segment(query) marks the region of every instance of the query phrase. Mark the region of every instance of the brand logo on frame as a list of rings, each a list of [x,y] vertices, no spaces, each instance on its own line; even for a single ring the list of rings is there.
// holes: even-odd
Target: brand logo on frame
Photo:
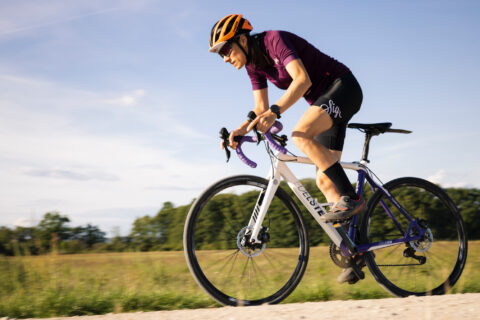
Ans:
[[[324,214],[324,212],[321,208],[321,207],[318,203],[308,192],[302,185],[297,185],[298,190],[302,193],[302,195],[313,208],[320,216]]]

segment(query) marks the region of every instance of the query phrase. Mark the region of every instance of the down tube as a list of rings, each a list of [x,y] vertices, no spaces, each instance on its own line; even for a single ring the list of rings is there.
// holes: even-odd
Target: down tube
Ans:
[[[308,192],[294,175],[284,162],[279,161],[278,165],[278,169],[281,175],[287,182],[289,186],[298,198],[324,230],[335,244],[340,247],[342,239],[337,230],[333,227],[332,223],[327,223],[323,222],[320,218],[325,212],[321,206],[318,203]]]

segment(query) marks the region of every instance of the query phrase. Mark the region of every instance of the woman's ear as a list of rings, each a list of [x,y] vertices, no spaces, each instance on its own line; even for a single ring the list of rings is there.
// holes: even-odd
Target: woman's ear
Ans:
[[[241,34],[243,35],[240,35],[239,39],[240,43],[245,50],[247,47],[248,40],[246,35],[245,34]]]

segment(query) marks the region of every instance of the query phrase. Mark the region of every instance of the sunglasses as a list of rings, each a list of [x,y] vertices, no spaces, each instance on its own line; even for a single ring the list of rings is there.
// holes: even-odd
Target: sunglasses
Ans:
[[[226,42],[219,51],[218,53],[223,59],[226,55],[228,57],[230,54],[232,50],[232,46],[231,42]]]

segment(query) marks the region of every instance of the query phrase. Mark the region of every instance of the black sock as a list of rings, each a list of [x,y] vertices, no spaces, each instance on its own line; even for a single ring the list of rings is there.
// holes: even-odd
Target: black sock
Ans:
[[[324,171],[324,173],[334,184],[339,192],[341,196],[349,196],[353,200],[357,200],[358,197],[346,174],[339,162],[337,162],[331,166]]]

